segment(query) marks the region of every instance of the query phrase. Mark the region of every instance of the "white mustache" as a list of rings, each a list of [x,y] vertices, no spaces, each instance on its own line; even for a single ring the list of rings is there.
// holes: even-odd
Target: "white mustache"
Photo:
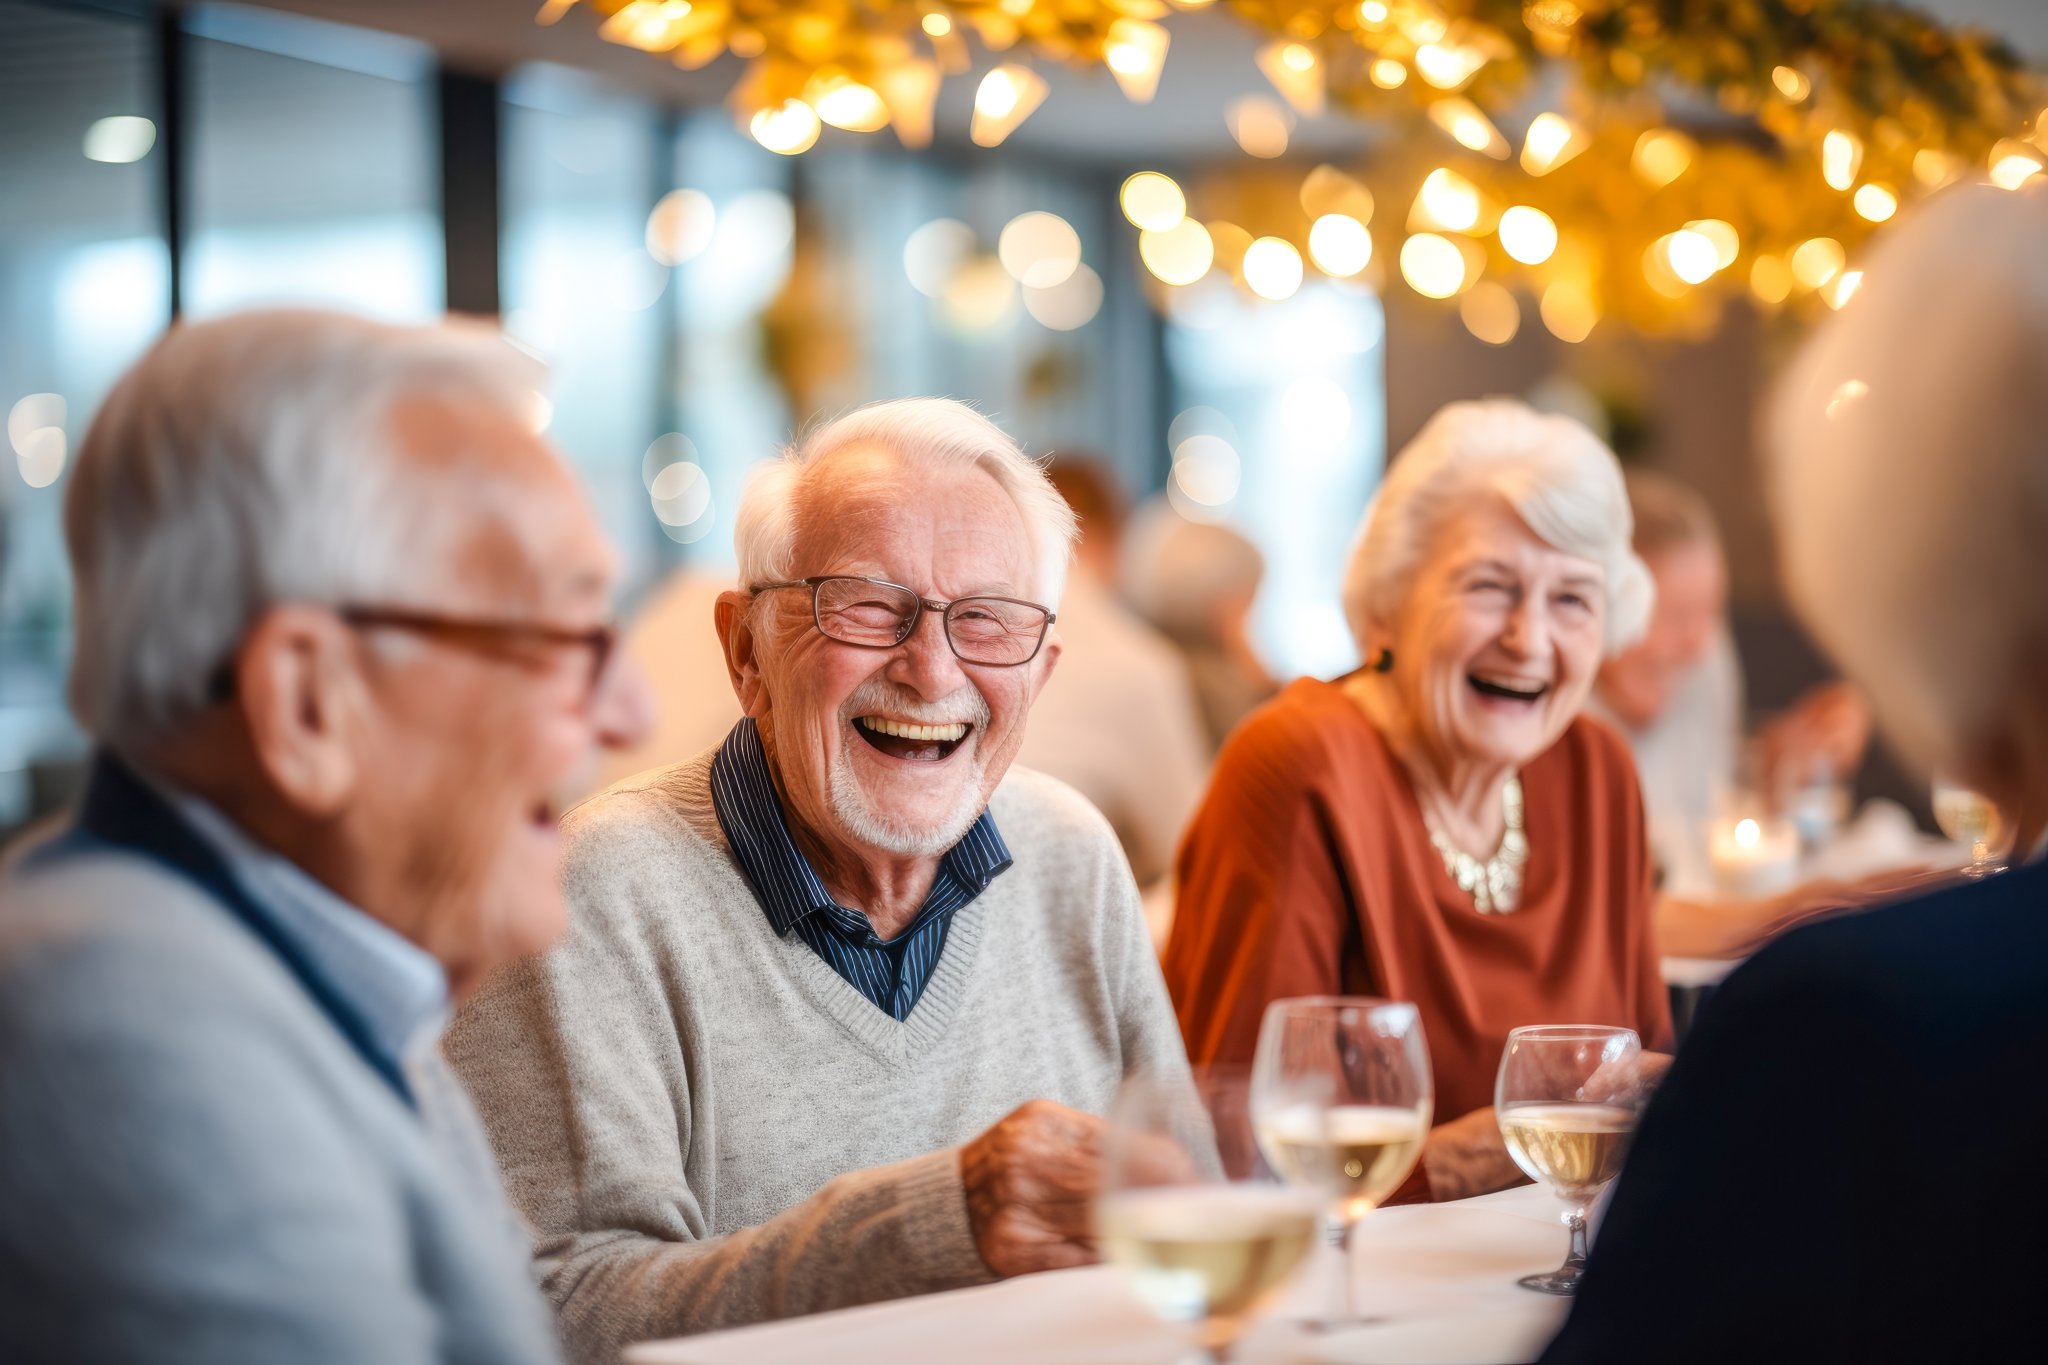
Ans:
[[[986,726],[990,719],[990,707],[980,693],[969,684],[939,701],[927,702],[907,690],[879,679],[871,679],[857,687],[841,708],[841,718],[850,724],[854,718],[865,715],[877,715],[909,723],[925,725],[969,724],[978,728]]]

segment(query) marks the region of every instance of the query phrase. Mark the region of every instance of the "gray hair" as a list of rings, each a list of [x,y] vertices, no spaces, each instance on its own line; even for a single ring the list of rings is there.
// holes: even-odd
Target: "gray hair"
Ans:
[[[1619,465],[1607,447],[1584,425],[1565,416],[1543,415],[1517,400],[1497,399],[1449,404],[1438,412],[1397,456],[1364,518],[1346,570],[1342,594],[1346,615],[1361,653],[1369,650],[1372,629],[1390,625],[1399,613],[1439,533],[1456,516],[1486,495],[1499,495],[1539,538],[1555,548],[1601,564],[1605,582],[1604,650],[1611,656],[1636,641],[1646,627],[1655,591],[1649,573],[1631,547],[1632,517]]]
[[[736,517],[734,541],[741,586],[788,579],[794,572],[795,547],[801,531],[799,494],[807,472],[830,455],[858,446],[880,447],[913,465],[929,468],[977,466],[993,477],[1022,513],[1030,533],[1038,588],[1046,606],[1057,607],[1077,531],[1074,513],[1052,484],[1040,463],[1025,455],[1020,446],[996,424],[959,401],[941,398],[913,398],[872,403],[827,423],[755,470],[743,493]]]
[[[402,328],[330,312],[276,309],[172,327],[114,386],[85,435],[67,490],[64,518],[75,587],[75,643],[69,693],[73,711],[84,728],[118,748],[161,733],[207,706],[211,682],[253,621],[268,607],[285,601],[417,603],[421,580],[447,535],[451,501],[422,495],[422,473],[401,467],[387,430],[393,404],[416,393],[458,394],[531,417],[543,377],[542,369],[481,323]]]
[[[1856,296],[1821,328],[1787,374],[1768,409],[1769,468],[1787,593],[1824,646],[1869,695],[1889,734],[1912,760],[1929,767],[1966,767],[2004,738],[1997,727],[2042,719],[2041,672],[2048,655],[2048,390],[2048,194],[1977,185],[1952,189],[1923,204],[1878,242]]]

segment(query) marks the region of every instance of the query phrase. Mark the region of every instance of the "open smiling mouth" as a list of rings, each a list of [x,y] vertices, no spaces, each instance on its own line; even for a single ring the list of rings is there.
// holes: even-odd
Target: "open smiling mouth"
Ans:
[[[1514,682],[1498,679],[1490,679],[1474,674],[1468,676],[1468,684],[1482,696],[1492,699],[1532,705],[1540,701],[1550,691],[1549,684]]]
[[[936,724],[916,724],[872,716],[862,716],[855,719],[855,730],[871,747],[894,758],[912,761],[937,762],[949,757],[971,731],[971,725],[964,723]]]

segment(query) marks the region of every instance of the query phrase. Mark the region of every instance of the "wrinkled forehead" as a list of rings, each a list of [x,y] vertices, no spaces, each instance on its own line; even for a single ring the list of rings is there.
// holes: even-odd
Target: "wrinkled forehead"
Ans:
[[[797,576],[831,572],[854,572],[892,577],[921,590],[953,594],[985,591],[1027,596],[1033,587],[1034,550],[1025,516],[995,477],[977,465],[917,465],[882,447],[862,444],[828,455],[811,467],[796,491],[792,567]]]
[[[420,596],[438,600],[452,593],[476,609],[561,614],[604,609],[616,580],[617,560],[571,470],[551,445],[531,431],[524,417],[473,395],[411,395],[394,403],[387,418],[397,457],[413,484],[399,495],[425,501],[428,525],[440,527],[429,546],[419,546]]]
[[[1558,578],[1591,578],[1596,584],[1605,582],[1605,566],[1598,560],[1554,544],[1537,533],[1502,495],[1487,493],[1445,520],[1431,547],[1428,560],[1438,573],[1453,574],[1480,563],[1496,563],[1518,572]]]

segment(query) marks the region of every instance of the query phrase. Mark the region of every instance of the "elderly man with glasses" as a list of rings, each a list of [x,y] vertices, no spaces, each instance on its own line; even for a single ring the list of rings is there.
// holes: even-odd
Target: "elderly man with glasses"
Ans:
[[[545,947],[564,927],[557,807],[601,746],[631,743],[644,726],[644,690],[629,669],[607,666],[613,557],[567,467],[532,427],[537,368],[486,328],[395,328],[329,313],[275,311],[176,327],[117,384],[92,424],[69,478],[65,513],[76,600],[71,705],[101,749],[76,822],[8,860],[0,897],[0,1359],[248,1365],[434,1361],[537,1365],[559,1348],[475,1114],[435,1048],[450,1005],[499,962]]]
[[[1067,787],[1012,765],[1028,711],[1060,653],[1055,611],[1073,536],[1072,514],[1041,472],[998,427],[950,400],[910,400],[867,407],[825,427],[755,477],[737,515],[740,590],[719,599],[715,624],[745,716],[717,750],[616,786],[568,817],[571,932],[558,949],[485,985],[451,1030],[451,1055],[481,1109],[512,1191],[536,1229],[539,1268],[577,1360],[612,1360],[623,1343],[970,1284],[1093,1259],[1089,1218],[1100,1118],[1130,1071],[1185,1077],[1186,1063],[1128,870],[1106,820]]]

